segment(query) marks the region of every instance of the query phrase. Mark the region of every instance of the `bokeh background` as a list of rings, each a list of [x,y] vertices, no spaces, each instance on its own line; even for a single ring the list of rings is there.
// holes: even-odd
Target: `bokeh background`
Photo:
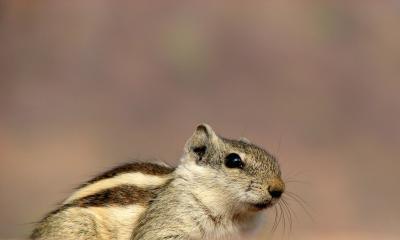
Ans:
[[[273,234],[272,239],[310,240],[315,239],[398,239],[400,232],[400,160],[400,2],[396,0],[330,1],[305,0],[235,1],[60,1],[0,0],[0,239],[23,239],[30,233],[34,223],[71,192],[72,188],[99,172],[132,159],[158,159],[176,165],[185,141],[192,133],[196,124],[207,121],[221,135],[234,138],[245,136],[278,156],[290,190],[303,198],[312,220],[297,201],[289,201],[294,213],[292,231],[282,226]],[[274,211],[270,211],[270,223],[255,235],[253,239],[266,239],[270,234]]]

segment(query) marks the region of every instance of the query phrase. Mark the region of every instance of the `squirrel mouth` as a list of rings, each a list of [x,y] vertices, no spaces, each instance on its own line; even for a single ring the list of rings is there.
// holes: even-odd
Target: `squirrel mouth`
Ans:
[[[257,210],[260,210],[268,208],[272,206],[273,204],[272,205],[271,201],[266,201],[268,202],[263,202],[252,204],[250,205]]]

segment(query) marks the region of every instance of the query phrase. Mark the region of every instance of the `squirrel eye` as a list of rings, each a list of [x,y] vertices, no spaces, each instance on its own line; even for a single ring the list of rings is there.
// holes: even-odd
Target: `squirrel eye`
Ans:
[[[244,167],[244,163],[243,162],[239,155],[235,153],[230,153],[230,154],[226,156],[225,161],[225,166],[229,168],[238,168],[242,169]]]

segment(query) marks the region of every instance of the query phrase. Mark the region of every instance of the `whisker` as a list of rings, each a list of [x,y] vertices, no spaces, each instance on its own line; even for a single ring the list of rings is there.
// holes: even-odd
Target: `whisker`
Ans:
[[[279,204],[279,201],[277,205],[276,204],[277,214],[277,223],[275,227],[275,231],[274,229],[275,232],[278,228],[282,220],[282,213],[281,209],[282,210]]]
[[[289,226],[285,232],[286,234],[287,232],[287,237],[289,240],[290,234],[292,231],[292,226],[291,215],[287,208],[288,207],[284,204],[286,203],[282,201],[282,206],[285,212],[285,215],[287,219],[287,223],[288,223],[287,225]]]
[[[280,238],[282,240],[284,239],[285,232],[286,226],[285,214],[283,210],[281,202],[279,201],[277,205],[279,206],[281,212],[282,224],[279,226],[281,226],[281,230],[282,234]]]
[[[294,215],[295,220],[298,221],[299,221],[299,219],[297,215],[294,211],[289,204],[289,203],[285,198],[285,196],[283,196],[282,199],[283,200],[285,201],[288,207],[292,214],[293,217]]]
[[[295,172],[285,175],[289,177],[287,178],[293,178],[303,174],[307,172],[303,170]]]
[[[287,191],[286,192],[287,194],[292,196],[296,198],[304,204],[311,208],[310,204],[306,201],[299,195],[293,192]]]
[[[293,226],[292,218],[292,214],[289,207],[287,202],[282,198],[281,200],[286,209],[287,215],[288,213],[289,227],[289,235],[292,231],[292,224]]]
[[[274,211],[275,215],[274,217],[274,221],[271,231],[272,235],[274,233],[277,227],[278,223],[277,221],[278,217],[278,211],[276,205],[274,207]]]
[[[283,181],[285,182],[285,184],[291,183],[302,184],[307,185],[311,185],[311,183],[309,182],[299,180],[291,179],[287,179]]]
[[[309,211],[309,209],[313,210],[313,209],[310,204],[306,201],[300,196],[299,195],[292,192],[287,192],[287,196],[292,199],[296,201],[309,215],[311,215]]]
[[[307,208],[308,207],[310,207],[308,203],[306,202],[300,197],[296,194],[290,192],[286,192],[287,196],[298,204],[308,216],[314,223],[315,221],[312,215]]]
[[[281,204],[281,202],[278,202],[278,204],[281,210],[281,214],[283,217],[283,235],[285,234],[286,230],[286,220],[285,213]]]

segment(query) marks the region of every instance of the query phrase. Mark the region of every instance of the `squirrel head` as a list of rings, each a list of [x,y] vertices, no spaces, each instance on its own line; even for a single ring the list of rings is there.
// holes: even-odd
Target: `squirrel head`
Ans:
[[[200,184],[203,186],[203,193],[207,195],[217,194],[221,196],[211,196],[213,200],[221,198],[221,202],[230,204],[237,207],[256,210],[263,209],[271,206],[278,201],[285,189],[285,185],[281,177],[281,171],[276,158],[263,149],[251,143],[246,139],[233,140],[218,136],[208,124],[200,124],[196,128],[193,134],[186,143],[182,160],[182,165],[190,171],[190,176],[191,180]]]

